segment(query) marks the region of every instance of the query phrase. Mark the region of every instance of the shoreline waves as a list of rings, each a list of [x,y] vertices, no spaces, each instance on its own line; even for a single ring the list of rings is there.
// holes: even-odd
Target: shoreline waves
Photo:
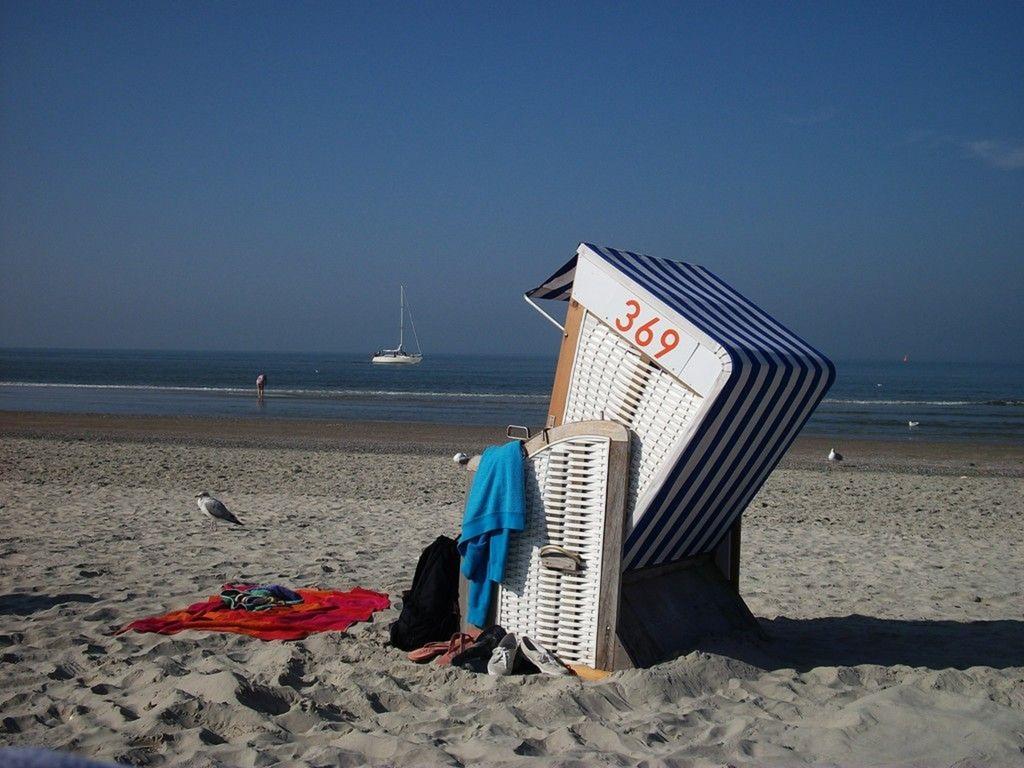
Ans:
[[[88,351],[0,349],[0,410],[150,416],[194,416],[271,419],[338,419],[352,421],[431,422],[441,424],[540,424],[545,421],[556,361],[547,356],[429,355],[420,365],[404,368],[371,365],[365,356],[334,354]],[[838,363],[836,382],[805,426],[803,434],[834,438],[878,438],[911,442],[1024,443],[1024,364]],[[268,377],[265,399],[255,398],[255,372],[264,370]]]

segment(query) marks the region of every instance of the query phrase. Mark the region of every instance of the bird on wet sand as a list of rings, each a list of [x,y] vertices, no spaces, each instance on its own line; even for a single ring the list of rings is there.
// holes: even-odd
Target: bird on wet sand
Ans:
[[[837,463],[843,461],[843,456],[839,453],[832,447],[827,457],[827,461],[831,464]]]
[[[234,514],[230,512],[224,504],[205,491],[198,494],[195,498],[199,509],[206,515],[215,520],[220,520],[242,526],[243,524]]]

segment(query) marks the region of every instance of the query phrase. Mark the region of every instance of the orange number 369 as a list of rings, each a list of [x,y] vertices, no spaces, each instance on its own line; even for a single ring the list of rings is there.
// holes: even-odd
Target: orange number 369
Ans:
[[[625,302],[627,310],[624,317],[615,319],[616,328],[624,333],[631,330],[636,320],[640,317],[641,309],[639,302],[631,299]],[[660,322],[660,317],[655,316],[641,325],[633,335],[634,340],[639,347],[648,347],[655,338],[654,326]],[[675,348],[679,344],[680,334],[676,330],[669,328],[662,333],[659,340],[661,348],[654,356],[655,360],[660,358]]]

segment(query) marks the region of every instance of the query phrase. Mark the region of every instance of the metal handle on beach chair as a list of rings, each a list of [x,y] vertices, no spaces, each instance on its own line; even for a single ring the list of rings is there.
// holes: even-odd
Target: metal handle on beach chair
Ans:
[[[526,426],[516,425],[508,425],[506,429],[506,436],[510,439],[518,440],[522,442],[525,442],[531,439],[532,435],[530,428]],[[517,436],[513,434],[513,430],[520,430],[525,433],[525,437]]]

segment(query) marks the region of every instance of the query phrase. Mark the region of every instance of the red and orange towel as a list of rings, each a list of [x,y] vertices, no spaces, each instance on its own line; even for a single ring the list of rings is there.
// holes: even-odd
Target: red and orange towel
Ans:
[[[168,635],[191,629],[242,634],[265,640],[298,640],[314,633],[328,631],[345,631],[354,623],[370,619],[374,613],[390,606],[389,597],[384,594],[357,587],[347,592],[330,590],[302,589],[295,590],[302,598],[302,603],[260,611],[227,608],[219,594],[178,611],[134,621],[119,630],[118,634],[129,631],[152,632]]]

